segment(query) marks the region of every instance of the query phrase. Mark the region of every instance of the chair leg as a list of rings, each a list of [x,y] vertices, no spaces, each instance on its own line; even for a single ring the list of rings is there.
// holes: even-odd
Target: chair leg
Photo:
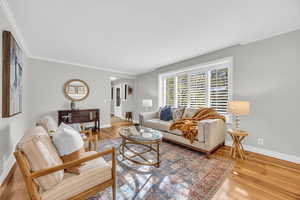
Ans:
[[[114,183],[112,187],[112,194],[113,198],[111,199],[116,200],[116,180],[114,180]]]

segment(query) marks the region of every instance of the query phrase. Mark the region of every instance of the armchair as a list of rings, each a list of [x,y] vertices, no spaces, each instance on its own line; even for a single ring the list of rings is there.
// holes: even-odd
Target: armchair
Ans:
[[[80,159],[74,161],[63,163],[60,159],[52,142],[48,134],[39,126],[29,130],[29,134],[25,135],[18,144],[17,149],[14,153],[16,160],[24,179],[29,195],[32,200],[51,200],[84,199],[108,187],[112,187],[112,199],[116,200],[116,153],[115,148],[101,152],[97,152],[93,151],[85,152],[80,155]],[[65,169],[83,164],[80,168],[80,173],[79,175],[66,172],[63,170]],[[111,164],[106,162],[102,157],[111,154],[112,160]]]

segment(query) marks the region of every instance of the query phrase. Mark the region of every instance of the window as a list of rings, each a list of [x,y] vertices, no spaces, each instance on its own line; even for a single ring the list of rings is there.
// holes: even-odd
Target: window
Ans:
[[[227,105],[230,98],[231,86],[230,82],[232,62],[229,58],[210,63],[204,65],[194,66],[187,68],[183,70],[160,75],[159,79],[160,79],[161,88],[160,101],[161,106],[168,105],[175,107],[180,107],[184,106],[193,108],[204,107],[212,107],[216,109],[220,114],[227,115]]]
[[[169,77],[171,78],[167,78],[166,81],[165,88],[166,86],[166,100],[165,105],[168,105],[173,106],[175,103],[175,77]]]

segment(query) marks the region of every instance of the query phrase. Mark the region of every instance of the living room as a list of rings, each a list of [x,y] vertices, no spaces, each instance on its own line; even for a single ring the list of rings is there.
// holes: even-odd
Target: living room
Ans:
[[[96,1],[34,1],[0,0],[1,85],[0,158],[0,199],[124,199],[296,199],[300,199],[300,157],[298,129],[299,119],[298,115],[300,95],[298,91],[300,54],[300,2],[296,0],[266,0],[221,2],[204,0],[198,1],[159,1],[143,2],[134,0],[129,2],[114,1],[110,2]],[[34,168],[36,153],[32,158],[26,153],[27,132],[37,134],[31,142],[35,142],[41,137],[47,137],[51,150],[56,152],[54,161],[47,161],[45,150],[39,154],[47,164]],[[77,148],[79,143],[84,145],[85,155],[69,161],[65,161],[59,145]],[[76,132],[81,132],[79,142],[72,144],[72,139],[57,141],[55,133],[68,128],[60,126],[66,126]],[[89,170],[90,161],[84,159],[100,160],[107,173]],[[82,164],[82,169],[91,171],[69,175],[68,169]],[[41,181],[56,174],[54,185]],[[50,170],[45,178],[40,175]]]

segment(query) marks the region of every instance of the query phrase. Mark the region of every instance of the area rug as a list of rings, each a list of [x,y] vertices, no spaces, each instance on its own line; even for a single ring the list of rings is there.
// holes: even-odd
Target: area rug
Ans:
[[[170,143],[164,142],[161,145],[161,164],[159,168],[135,164],[127,160],[123,160],[122,156],[118,153],[117,158],[118,162],[117,173],[117,200],[165,200],[169,199],[176,200],[207,200],[212,198],[221,185],[223,181],[230,172],[233,166],[233,161],[223,158],[214,157],[209,159],[208,160],[204,154]],[[100,142],[100,151],[111,148],[113,146],[118,148],[121,142],[120,138],[117,139],[107,140]],[[109,188],[88,199],[91,200],[108,200],[112,199],[111,192],[111,188]],[[111,163],[111,157],[107,156],[105,160]],[[151,157],[151,154],[147,155]]]

